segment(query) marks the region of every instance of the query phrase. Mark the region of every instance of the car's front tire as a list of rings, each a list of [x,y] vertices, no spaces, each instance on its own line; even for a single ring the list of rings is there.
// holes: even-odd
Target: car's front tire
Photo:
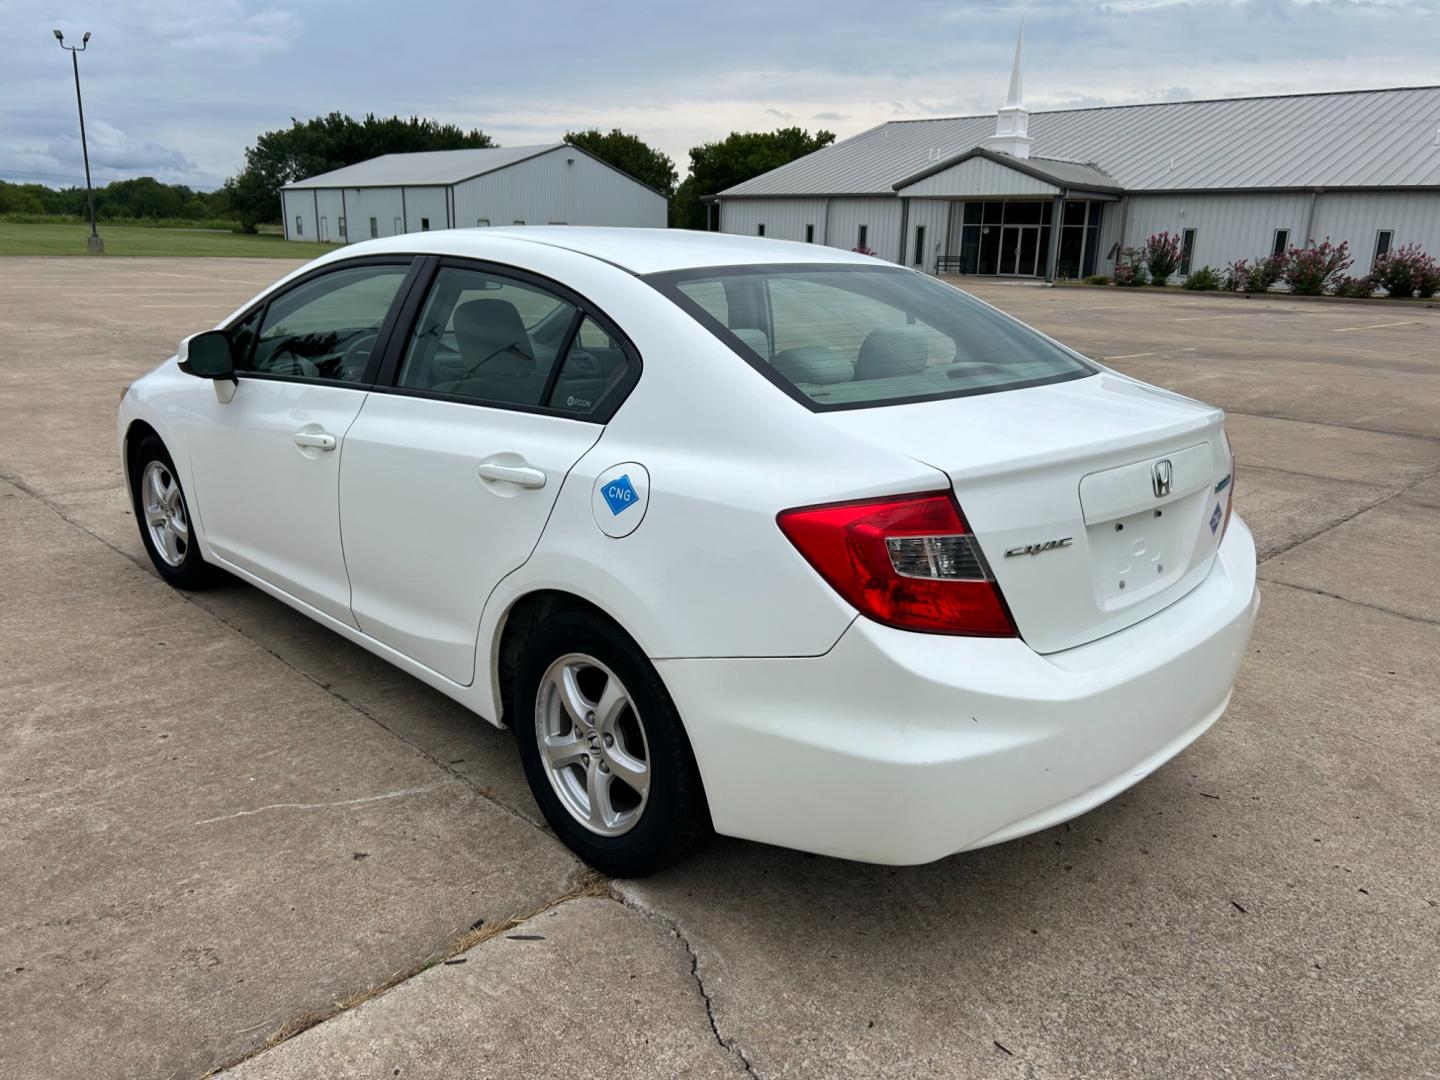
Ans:
[[[687,855],[710,834],[710,822],[699,775],[680,717],[656,670],[635,643],[597,613],[568,609],[546,617],[532,630],[516,668],[513,722],[527,779],[545,818],[560,838],[592,867],[615,877],[639,877],[659,871]]]
[[[132,505],[147,554],[159,575],[174,587],[189,590],[211,587],[221,579],[220,571],[205,562],[195,540],[190,510],[172,459],[162,441],[153,434],[144,437],[132,451],[130,463]]]

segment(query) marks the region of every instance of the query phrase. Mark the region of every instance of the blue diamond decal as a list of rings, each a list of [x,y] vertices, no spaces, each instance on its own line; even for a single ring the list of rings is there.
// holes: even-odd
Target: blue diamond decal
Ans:
[[[1215,533],[1222,519],[1223,515],[1221,506],[1217,503],[1209,522],[1210,530]]]
[[[638,503],[639,498],[627,474],[605,484],[603,492],[604,497],[613,515],[618,515],[631,506]]]

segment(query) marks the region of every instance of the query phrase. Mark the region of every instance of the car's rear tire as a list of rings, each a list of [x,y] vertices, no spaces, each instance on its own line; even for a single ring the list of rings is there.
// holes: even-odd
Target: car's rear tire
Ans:
[[[162,441],[152,434],[144,437],[132,451],[130,463],[132,505],[145,549],[158,574],[172,586],[187,590],[210,588],[224,578],[219,570],[205,562],[195,539],[190,509],[171,458]]]
[[[572,850],[597,870],[616,877],[641,877],[665,868],[691,852],[711,833],[710,822],[699,774],[679,714],[653,665],[633,641],[597,613],[564,609],[542,619],[529,634],[515,671],[513,724],[529,785],[549,825]]]

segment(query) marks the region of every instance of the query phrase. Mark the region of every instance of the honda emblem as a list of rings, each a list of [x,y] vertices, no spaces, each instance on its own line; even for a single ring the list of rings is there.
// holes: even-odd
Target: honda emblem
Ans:
[[[1152,486],[1155,497],[1159,498],[1169,494],[1171,490],[1172,480],[1172,462],[1168,459],[1161,459],[1152,466]]]

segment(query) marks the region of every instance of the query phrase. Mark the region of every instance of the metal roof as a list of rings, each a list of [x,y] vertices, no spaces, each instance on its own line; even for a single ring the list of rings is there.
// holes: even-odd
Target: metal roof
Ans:
[[[1081,188],[1093,191],[1111,192],[1120,190],[1114,178],[1093,164],[1032,156],[1022,159],[981,147],[975,147],[958,155],[947,158],[915,174],[904,178],[892,186],[897,191],[975,157],[983,157],[1063,188]]]
[[[285,185],[286,190],[317,188],[449,185],[501,169],[566,145],[562,142],[538,145],[388,154]]]
[[[1028,122],[1034,158],[1094,164],[1127,191],[1149,191],[1421,186],[1440,187],[1440,86],[1031,112]],[[892,194],[896,183],[981,145],[995,133],[995,115],[889,122],[721,192],[721,196]]]

